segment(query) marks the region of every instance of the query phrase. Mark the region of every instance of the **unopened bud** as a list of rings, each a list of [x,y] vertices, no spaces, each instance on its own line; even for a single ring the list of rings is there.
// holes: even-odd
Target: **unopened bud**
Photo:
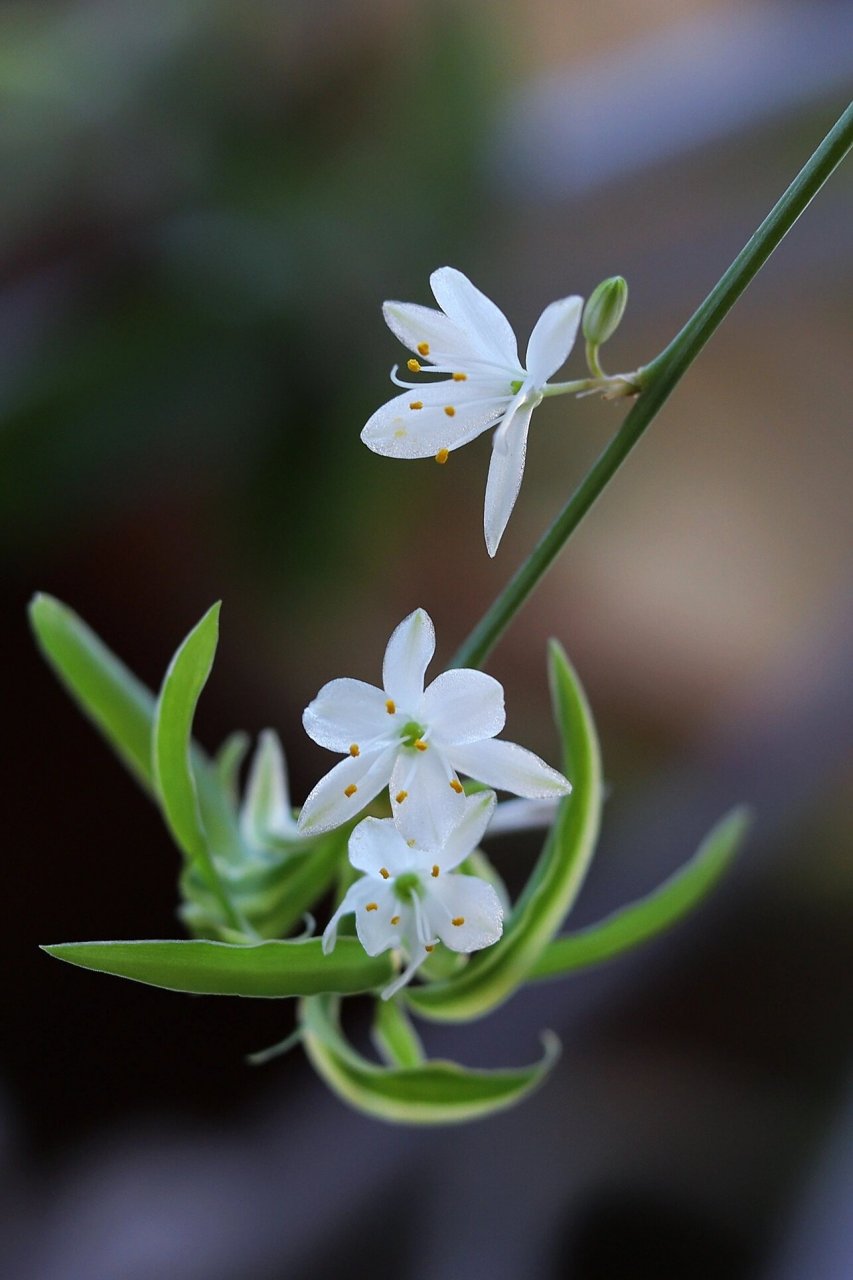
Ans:
[[[628,295],[628,287],[624,278],[617,276],[602,281],[594,290],[587,301],[584,311],[582,324],[584,337],[588,343],[598,346],[608,341],[620,323],[626,307]]]

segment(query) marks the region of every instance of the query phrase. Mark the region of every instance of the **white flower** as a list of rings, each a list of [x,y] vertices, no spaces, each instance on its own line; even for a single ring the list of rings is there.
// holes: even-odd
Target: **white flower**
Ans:
[[[425,850],[403,836],[392,819],[367,818],[354,829],[349,842],[350,863],[365,874],[350,887],[323,934],[323,951],[328,954],[335,945],[338,922],[343,915],[354,913],[357,936],[368,954],[374,956],[390,948],[402,948],[410,959],[407,969],[381,993],[387,1000],[408,981],[440,941],[454,951],[468,953],[493,944],[501,937],[503,910],[494,888],[480,878],[452,872],[479,844],[494,809],[495,795],[490,790],[465,799],[461,818],[440,847]]]
[[[325,685],[303,714],[304,729],[317,744],[347,755],[313,788],[300,814],[299,830],[307,835],[330,829],[353,817],[388,784],[394,817],[406,836],[424,847],[441,845],[463,813],[464,797],[457,771],[498,789],[534,799],[566,795],[571,783],[532,753],[512,743],[494,740],[505,724],[503,688],[497,680],[477,670],[455,669],[443,673],[424,690],[424,675],[436,647],[432,621],[425,611],[418,608],[394,630],[384,654],[382,690],[356,679],[337,679]]]
[[[386,322],[401,342],[416,354],[408,363],[410,371],[448,374],[448,378],[432,383],[408,383],[398,379],[392,370],[392,381],[408,389],[372,414],[360,437],[377,454],[401,458],[435,457],[438,462],[492,426],[496,426],[485,498],[484,530],[488,553],[494,556],[517,497],[523,473],[531,414],[541,401],[549,378],[563,365],[573,346],[582,312],[583,299],[574,295],[549,304],[537,321],[528,343],[525,368],[520,363],[515,335],[503,313],[458,270],[445,266],[432,273],[430,283],[440,311],[420,305],[389,301],[382,307]]]

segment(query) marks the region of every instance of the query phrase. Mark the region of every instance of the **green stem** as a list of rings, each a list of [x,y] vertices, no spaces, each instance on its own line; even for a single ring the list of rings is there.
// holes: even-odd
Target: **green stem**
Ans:
[[[563,510],[454,656],[452,667],[480,667],[502,633],[553,562],[558,553],[655,417],[689,366],[742,293],[853,145],[853,107],[851,103],[717,284],[669,345],[635,377],[643,391],[621,426],[572,495]]]

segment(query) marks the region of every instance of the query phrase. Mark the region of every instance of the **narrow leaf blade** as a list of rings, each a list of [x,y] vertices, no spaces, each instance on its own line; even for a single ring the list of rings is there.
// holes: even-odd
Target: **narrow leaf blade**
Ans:
[[[332,998],[320,997],[302,1001],[300,1014],[303,1027],[303,1043],[310,1061],[326,1084],[347,1104],[373,1117],[390,1122],[418,1125],[463,1123],[501,1111],[521,1101],[542,1084],[559,1056],[559,1043],[552,1033],[543,1034],[545,1051],[539,1063],[527,1068],[503,1070],[471,1070],[449,1061],[431,1061],[405,1068],[383,1068],[358,1055],[342,1036],[337,1019],[337,1002]]]
[[[137,779],[148,791],[154,790],[151,756],[151,736],[155,705],[154,696],[124,665],[74,611],[50,595],[38,594],[32,600],[29,610],[30,621],[40,649],[62,684]]]
[[[600,922],[580,931],[552,940],[539,957],[530,976],[534,979],[553,978],[603,962],[639,945],[672,927],[696,907],[713,889],[728,867],[738,850],[750,823],[750,814],[746,808],[739,806],[720,820],[706,837],[690,861],[649,895],[615,912]]]
[[[561,647],[552,641],[550,656],[550,672],[555,715],[563,739],[564,771],[573,783],[572,793],[562,802],[539,859],[511,914],[502,939],[492,947],[475,955],[465,969],[444,981],[409,989],[405,999],[418,1014],[437,1021],[463,1021],[483,1015],[504,1001],[524,982],[576,899],[593,854],[599,830],[602,799],[600,750],[592,714],[578,679]]]
[[[340,938],[333,954],[324,956],[320,938],[295,941],[269,941],[244,946],[205,940],[99,941],[48,945],[41,948],[54,957],[81,967],[173,991],[201,994],[273,998],[313,995],[323,992],[354,994],[374,991],[389,981],[393,970],[388,956],[368,957],[357,940]]]

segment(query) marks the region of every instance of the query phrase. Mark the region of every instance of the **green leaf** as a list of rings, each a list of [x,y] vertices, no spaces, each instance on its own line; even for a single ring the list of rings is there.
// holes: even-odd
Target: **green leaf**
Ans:
[[[424,1051],[418,1034],[401,1003],[396,1000],[379,999],[375,1005],[371,1037],[379,1055],[388,1066],[405,1068],[418,1066],[424,1062]]]
[[[80,617],[60,601],[46,594],[38,594],[32,600],[29,611],[31,624],[41,651],[66,689],[143,786],[153,793],[154,783],[151,756],[151,727],[154,717],[155,699],[151,693],[102,642]]]
[[[153,737],[153,771],[165,818],[179,846],[191,861],[203,861],[207,856],[207,838],[201,822],[196,786],[191,765],[190,750],[192,724],[198,699],[210,673],[218,639],[219,602],[205,614],[184,640],[171,661],[162,685],[156,708]]]
[[[323,956],[320,938],[295,941],[268,941],[244,946],[205,940],[104,941],[58,944],[41,947],[48,954],[79,966],[170,990],[190,993],[274,998],[312,995],[323,992],[354,994],[373,991],[388,982],[393,974],[389,956],[369,957],[356,940],[341,938],[332,954]]]
[[[215,771],[221,790],[235,808],[239,801],[239,773],[249,748],[250,742],[249,735],[242,731],[235,731],[226,738],[215,755]]]
[[[564,771],[573,783],[572,793],[562,802],[539,859],[509,918],[500,942],[475,955],[462,972],[441,982],[409,989],[405,999],[418,1014],[439,1021],[463,1021],[483,1015],[504,1001],[528,978],[538,959],[576,899],[593,854],[599,830],[602,798],[600,753],[593,718],[581,686],[561,647],[554,641],[550,647],[550,676],[555,715],[563,741]]]
[[[543,1036],[545,1052],[541,1061],[532,1067],[506,1070],[471,1070],[448,1061],[431,1061],[403,1068],[383,1068],[357,1054],[342,1036],[338,1021],[336,1000],[324,996],[303,1001],[300,1007],[304,1047],[313,1066],[328,1085],[347,1104],[371,1116],[391,1122],[414,1124],[449,1124],[474,1120],[514,1105],[535,1090],[545,1079],[559,1055],[559,1042],[551,1032]]]
[[[750,814],[743,806],[733,810],[716,824],[687,864],[646,897],[619,910],[600,922],[582,930],[551,941],[539,957],[531,975],[533,979],[553,978],[603,962],[644,942],[674,925],[698,905],[717,883],[739,849],[750,822]]]

